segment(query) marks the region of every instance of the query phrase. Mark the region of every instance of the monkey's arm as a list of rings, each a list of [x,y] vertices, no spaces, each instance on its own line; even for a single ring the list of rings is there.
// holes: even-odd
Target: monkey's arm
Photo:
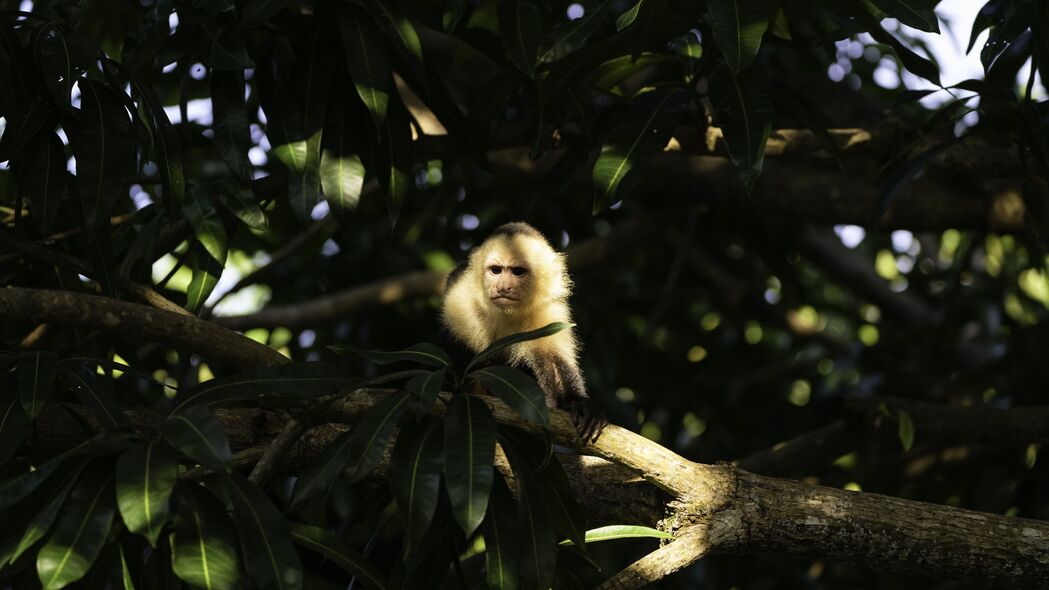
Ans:
[[[555,354],[547,354],[539,357],[531,364],[538,382],[546,396],[547,406],[567,410],[572,416],[574,424],[583,441],[587,443],[596,441],[602,430],[608,423],[607,419],[587,392],[582,374],[576,363]]]

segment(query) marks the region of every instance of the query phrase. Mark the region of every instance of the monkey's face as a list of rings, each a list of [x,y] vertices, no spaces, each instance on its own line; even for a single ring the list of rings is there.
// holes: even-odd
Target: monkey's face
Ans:
[[[522,258],[513,255],[512,250],[503,249],[494,251],[484,259],[483,272],[483,281],[485,292],[492,304],[507,313],[511,313],[525,306],[531,296],[532,276],[532,270]]]

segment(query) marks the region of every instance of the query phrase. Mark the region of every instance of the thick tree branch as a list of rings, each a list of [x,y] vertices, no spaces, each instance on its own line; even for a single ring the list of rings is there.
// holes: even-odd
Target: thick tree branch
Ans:
[[[275,350],[215,324],[192,317],[99,296],[55,290],[9,288],[0,290],[0,315],[6,321],[30,324],[73,324],[113,333],[126,337],[170,344],[190,349],[207,358],[237,367],[283,364],[289,360]]]

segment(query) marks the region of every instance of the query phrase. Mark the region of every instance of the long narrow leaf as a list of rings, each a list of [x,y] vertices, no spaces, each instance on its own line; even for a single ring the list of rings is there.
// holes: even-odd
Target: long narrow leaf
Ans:
[[[251,369],[230,376],[208,381],[181,392],[171,413],[176,414],[198,405],[208,405],[248,400],[305,399],[331,394],[343,388],[347,388],[354,383],[345,367],[327,363],[311,362],[307,363],[290,363],[280,366]]]
[[[408,393],[402,392],[386,397],[370,409],[355,426],[352,434],[348,453],[349,457],[344,473],[349,481],[353,483],[365,477],[380,461],[401,417],[407,408],[410,397]]]
[[[354,6],[346,5],[338,9],[338,19],[346,60],[355,89],[372,116],[376,129],[380,129],[385,119],[392,79],[390,68],[380,34],[375,28],[375,23]]]
[[[331,442],[320,454],[307,465],[296,483],[290,506],[293,511],[307,501],[330,489],[344,468],[350,457],[349,450],[353,441],[354,430],[344,433]]]
[[[710,22],[717,44],[733,72],[738,72],[749,64],[754,58],[759,50],[763,34],[767,28],[771,10],[765,0],[709,0],[708,5],[710,16]]]
[[[199,406],[194,406],[168,418],[161,426],[161,431],[166,441],[187,456],[204,465],[221,470],[226,469],[231,459],[230,446],[221,425],[209,409]]]
[[[486,576],[489,588],[504,590],[515,590],[518,586],[520,571],[520,536],[517,524],[517,511],[512,497],[502,477],[496,477],[493,486],[487,514],[481,528],[485,543]]]
[[[174,573],[184,582],[194,587],[209,590],[226,590],[240,586],[240,578],[235,542],[232,535],[233,526],[223,506],[201,487],[195,484],[187,484],[180,492],[179,508],[175,518],[171,544],[172,558],[171,562]]]
[[[118,508],[125,524],[130,531],[143,535],[154,548],[170,513],[170,498],[176,482],[178,469],[177,458],[168,446],[162,442],[156,440],[137,445],[122,455],[118,461],[116,469],[116,488]]]
[[[227,489],[233,500],[234,512],[246,567],[249,574],[262,589],[295,590],[302,588],[303,578],[301,561],[292,543],[286,519],[261,490],[237,474],[224,476]]]
[[[24,441],[24,437],[29,423],[22,406],[18,398],[12,396],[8,398],[0,397],[0,466],[14,455]]]
[[[31,419],[37,417],[43,409],[52,394],[57,373],[58,359],[54,353],[42,351],[26,352],[19,358],[17,370],[20,400],[26,415]]]
[[[369,562],[362,556],[339,540],[338,538],[318,527],[294,522],[289,524],[291,537],[295,543],[318,553],[345,571],[364,583],[367,587],[382,590],[387,589],[387,583],[383,575]]]
[[[587,543],[598,542],[631,538],[651,538],[663,540],[668,540],[673,538],[672,534],[649,527],[634,525],[608,525],[610,526],[600,527],[586,531],[585,539]],[[559,543],[561,545],[572,545],[573,543],[569,538]]]
[[[444,469],[447,489],[455,520],[469,537],[479,525],[484,517],[494,476],[494,455],[496,428],[495,420],[488,406],[475,395],[460,394],[453,397],[447,408],[445,420],[444,443]]]
[[[472,368],[477,365],[499,353],[511,345],[552,335],[565,329],[571,328],[572,324],[564,322],[554,322],[535,330],[511,335],[497,340],[475,356],[466,367],[465,372],[469,373]]]
[[[539,45],[543,35],[543,20],[538,5],[525,0],[504,0],[498,4],[498,16],[500,36],[511,60],[521,71],[530,76],[534,75],[535,66]]]
[[[108,219],[114,204],[123,191],[122,181],[132,162],[131,122],[119,97],[101,82],[83,78],[78,84],[82,95],[80,124],[74,140],[74,152],[77,163],[78,196],[81,201],[86,235],[91,236],[99,224]]]
[[[393,452],[388,477],[391,491],[397,503],[405,529],[406,554],[413,553],[426,532],[433,517],[439,497],[441,472],[443,464],[441,423],[430,418],[425,423],[402,429]]]
[[[545,426],[549,424],[549,415],[544,392],[536,381],[518,369],[504,366],[491,366],[470,373],[469,377],[479,382],[491,393],[499,397],[524,418],[541,424]]]
[[[68,506],[56,524],[54,532],[37,554],[36,567],[42,587],[46,590],[62,588],[84,576],[98,557],[112,526],[114,513],[113,476],[107,469],[100,469],[91,473],[72,490]]]
[[[718,67],[710,77],[710,95],[716,114],[716,119],[722,129],[730,156],[748,191],[752,188],[762,169],[764,154],[773,115],[771,98],[766,77],[760,65],[754,64],[735,74],[727,67]]]

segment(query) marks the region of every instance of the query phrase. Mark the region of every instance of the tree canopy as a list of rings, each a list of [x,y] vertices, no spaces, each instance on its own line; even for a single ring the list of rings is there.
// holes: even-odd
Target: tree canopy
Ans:
[[[1049,436],[1049,374],[1042,371],[1049,344],[1049,96],[1049,6],[1037,0],[988,0],[970,21],[944,18],[963,3],[951,0],[619,0],[559,2],[516,0],[144,0],[0,1],[0,588],[638,588],[649,584],[686,588],[959,588],[961,584],[1044,585],[1049,578],[1049,463],[1040,455]],[[439,302],[447,273],[498,224],[526,220],[566,253],[574,284],[572,307],[587,387],[613,422],[593,445],[578,440],[567,413],[544,406],[542,389],[519,369],[481,363],[457,367],[438,345]],[[958,81],[929,44],[960,29],[983,74]],[[557,324],[511,339],[542,338],[569,326]]]

